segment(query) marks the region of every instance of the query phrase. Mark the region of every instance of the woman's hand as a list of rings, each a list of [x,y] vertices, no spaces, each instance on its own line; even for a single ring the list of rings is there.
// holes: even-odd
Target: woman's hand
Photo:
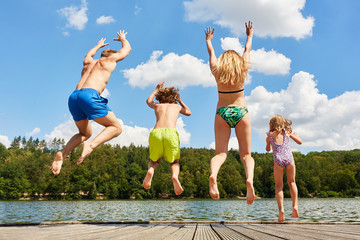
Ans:
[[[245,21],[246,32],[247,36],[252,36],[253,34],[253,24],[250,20],[247,24]]]
[[[214,33],[215,28],[212,29],[212,31],[211,31],[211,27],[207,27],[209,28],[205,29],[206,39],[206,41],[212,41]]]

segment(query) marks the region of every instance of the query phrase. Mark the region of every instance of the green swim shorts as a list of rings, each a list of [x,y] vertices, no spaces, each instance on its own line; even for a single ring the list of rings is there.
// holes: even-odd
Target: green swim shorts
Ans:
[[[168,163],[173,163],[175,160],[180,158],[180,144],[178,132],[175,128],[160,128],[158,129],[153,129],[150,133],[149,137],[149,141],[150,159],[155,162],[159,160],[157,159],[164,158]]]

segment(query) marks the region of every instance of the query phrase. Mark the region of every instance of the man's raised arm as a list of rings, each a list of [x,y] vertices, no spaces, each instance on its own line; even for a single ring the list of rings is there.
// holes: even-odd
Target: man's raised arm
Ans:
[[[85,65],[91,62],[92,61],[94,56],[99,49],[103,47],[108,45],[108,43],[105,43],[106,38],[102,38],[97,44],[97,45],[90,50],[86,55],[84,59],[83,65]]]
[[[115,38],[112,40],[116,41],[120,41],[122,44],[122,49],[121,49],[116,53],[111,55],[111,57],[114,57],[116,62],[123,60],[126,56],[128,56],[131,51],[131,47],[129,42],[126,39],[126,34],[128,33],[123,30],[121,31],[117,32],[118,38]]]

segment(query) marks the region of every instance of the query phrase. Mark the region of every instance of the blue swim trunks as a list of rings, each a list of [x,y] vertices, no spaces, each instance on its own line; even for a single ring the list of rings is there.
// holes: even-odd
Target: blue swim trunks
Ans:
[[[72,115],[74,120],[77,121],[88,119],[90,120],[106,116],[111,109],[107,106],[108,100],[100,96],[98,92],[94,89],[90,88],[83,88],[85,89],[75,90],[70,96],[68,102],[69,109]]]

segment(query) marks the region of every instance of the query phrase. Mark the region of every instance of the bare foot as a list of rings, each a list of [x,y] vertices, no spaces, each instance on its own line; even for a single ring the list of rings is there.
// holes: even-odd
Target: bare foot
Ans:
[[[56,175],[58,175],[60,172],[62,166],[63,160],[63,156],[62,151],[61,153],[60,151],[56,153],[55,158],[52,164],[52,172]]]
[[[210,176],[209,179],[209,188],[210,196],[215,200],[219,200],[219,191],[218,191],[216,178],[212,176]]]
[[[298,210],[297,207],[293,207],[292,216],[294,218],[298,218],[299,216]]]
[[[83,150],[81,155],[77,162],[77,165],[80,165],[84,159],[90,155],[93,150],[91,147],[91,143],[87,141],[84,141],[83,144]]]
[[[279,211],[279,216],[278,221],[279,223],[283,223],[285,220],[285,216],[284,211]]]
[[[246,182],[247,190],[246,198],[247,200],[247,204],[251,205],[254,202],[255,198],[255,192],[253,187],[253,183],[249,181]]]
[[[152,179],[154,172],[149,170],[146,175],[143,181],[143,187],[146,189],[150,189],[151,185]]]
[[[180,183],[178,178],[176,177],[172,177],[172,179],[174,187],[174,191],[176,195],[180,195],[183,191],[183,189]]]

